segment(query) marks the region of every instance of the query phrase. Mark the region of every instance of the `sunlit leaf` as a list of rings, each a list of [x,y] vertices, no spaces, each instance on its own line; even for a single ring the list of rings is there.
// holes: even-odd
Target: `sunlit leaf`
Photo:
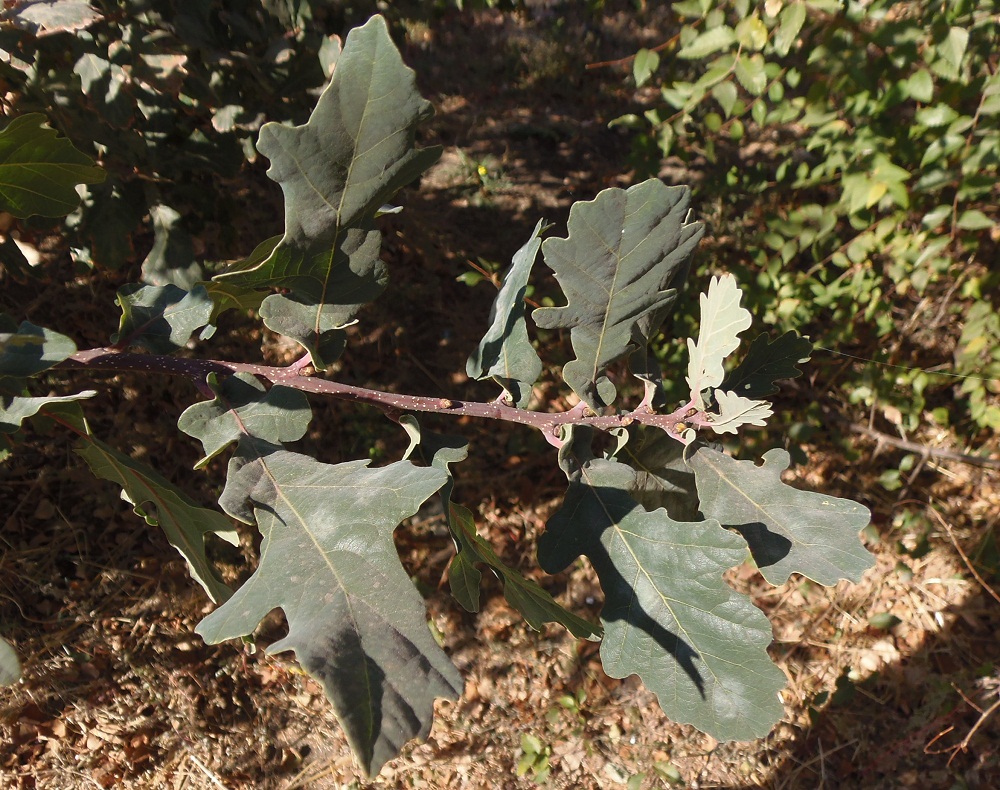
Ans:
[[[742,538],[721,528],[718,521],[676,522],[663,510],[647,511],[628,495],[635,472],[627,466],[611,460],[593,458],[589,451],[590,431],[575,429],[560,452],[560,462],[570,482],[563,507],[551,518],[539,543],[539,562],[548,573],[561,571],[581,554],[588,556],[598,575],[606,598],[601,618],[606,630],[600,653],[605,672],[619,678],[638,673],[645,686],[654,691],[665,713],[674,721],[690,723],[720,740],[745,740],[765,736],[781,716],[782,706],[776,695],[785,683],[784,674],[771,662],[765,649],[773,638],[768,620],[747,598],[734,592],[722,579],[726,570],[744,561],[748,552]]]
[[[14,433],[19,429],[23,421],[36,415],[42,409],[60,403],[66,403],[94,397],[98,393],[93,390],[86,390],[74,395],[65,396],[15,397],[6,404],[0,397],[0,433]]]
[[[869,522],[869,510],[855,502],[823,494],[799,490],[782,482],[781,473],[789,466],[790,456],[784,449],[773,449],[764,454],[762,467],[751,461],[740,461],[704,446],[697,446],[687,461],[695,474],[701,509],[706,517],[716,519],[728,528],[735,529],[746,539],[758,567],[769,583],[777,585],[784,584],[792,573],[799,573],[827,587],[844,578],[858,583],[864,571],[873,566],[875,560],[859,540],[859,533]]]
[[[608,365],[634,351],[640,322],[677,298],[674,290],[687,270],[688,260],[704,230],[701,224],[687,221],[690,192],[686,187],[668,187],[657,179],[651,179],[625,190],[615,188],[602,191],[593,201],[575,203],[570,210],[568,239],[551,238],[542,243],[543,254],[568,300],[567,306],[536,309],[532,315],[539,328],[570,328],[575,359],[563,366],[564,381],[594,410],[612,403],[617,390],[603,373]]]
[[[52,330],[36,326],[24,320],[15,331],[0,330],[0,377],[13,377],[18,378],[29,377],[48,369],[71,356],[77,349],[75,343],[69,338]]]
[[[0,639],[0,686],[10,686],[17,682],[21,676],[21,666],[17,653],[11,645],[4,639]]]
[[[787,55],[797,40],[806,18],[806,9],[804,3],[797,0],[783,7],[778,17],[779,21],[778,28],[774,36],[774,47],[776,54],[782,57]]]
[[[267,175],[282,186],[286,211],[284,236],[266,259],[239,267],[217,278],[237,285],[259,289],[277,287],[288,293],[266,298],[260,311],[267,325],[294,338],[308,350],[318,368],[330,365],[343,348],[343,340],[331,340],[330,335],[340,335],[362,306],[381,294],[388,276],[379,256],[380,238],[374,220],[381,209],[401,187],[414,180],[440,156],[439,148],[416,149],[413,142],[417,125],[431,115],[431,105],[417,93],[413,72],[404,65],[382,18],[377,16],[350,32],[332,78],[305,126],[290,127],[269,123],[261,129],[257,150],[272,161]]]
[[[773,414],[770,404],[766,401],[754,400],[729,392],[719,389],[714,391],[718,412],[708,414],[711,429],[719,434],[736,433],[738,428],[745,425],[751,425],[762,427],[766,425],[767,418]]]
[[[647,82],[652,75],[658,68],[660,59],[658,52],[643,48],[637,52],[633,61],[633,76],[637,87],[640,87]]]
[[[377,772],[408,740],[429,734],[435,697],[457,698],[462,688],[461,676],[431,634],[423,601],[401,564],[392,537],[395,528],[445,483],[447,475],[439,469],[416,466],[405,460],[372,470],[367,460],[328,465],[244,435],[234,458],[220,503],[234,518],[257,525],[263,537],[258,568],[230,599],[202,621],[196,629],[210,644],[250,634],[270,610],[282,608],[288,623],[288,635],[268,647],[272,653],[293,649],[304,670],[321,682],[365,774]]]
[[[87,0],[22,0],[13,4],[5,4],[5,9],[0,16],[4,20],[39,37],[57,33],[78,31],[86,28],[102,18],[101,13],[94,9]]]
[[[724,360],[740,345],[739,334],[749,328],[752,322],[752,317],[749,311],[740,306],[742,294],[732,274],[721,277],[712,277],[707,292],[700,295],[700,315],[698,341],[688,339],[689,360],[687,378],[692,398],[700,402],[700,393],[706,389],[718,387],[724,380]]]
[[[677,57],[683,59],[698,59],[730,47],[736,43],[736,36],[732,28],[722,25],[700,34],[690,43],[677,52]]]
[[[252,374],[240,373],[220,381],[215,374],[209,374],[208,384],[217,397],[213,400],[195,404],[187,409],[178,420],[178,429],[200,440],[206,455],[194,468],[201,468],[228,446],[238,441],[242,435],[248,434],[273,444],[296,441],[304,436],[312,416],[308,400],[303,392],[275,384],[268,391]]]

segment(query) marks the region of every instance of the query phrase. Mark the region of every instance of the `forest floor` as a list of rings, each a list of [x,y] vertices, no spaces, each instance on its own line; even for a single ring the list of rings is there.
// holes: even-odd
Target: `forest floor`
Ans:
[[[907,437],[932,451],[900,490],[886,491],[877,480],[899,464],[900,451],[848,427],[868,428],[871,413],[832,394],[831,383],[848,360],[819,356],[782,398],[782,409],[819,399],[843,420],[803,444],[810,463],[795,468],[796,485],[861,500],[874,514],[864,538],[877,562],[860,583],[824,588],[799,578],[773,589],[749,565],[733,570],[729,581],[768,614],[775,627],[771,655],[788,677],[784,718],[766,739],[725,744],[668,720],[635,677],[616,681],[603,673],[596,646],[553,626],[534,633],[506,603],[497,582],[486,582],[482,612],[469,615],[448,595],[443,576],[453,549],[441,516],[429,510],[397,533],[402,558],[426,592],[429,613],[467,684],[459,702],[440,702],[429,740],[409,746],[371,782],[362,777],[320,688],[286,654],[271,656],[232,643],[205,646],[193,628],[212,608],[160,532],[137,519],[106,482],[96,482],[59,436],[8,460],[0,489],[0,607],[9,637],[25,660],[25,679],[0,693],[0,787],[44,789],[110,788],[303,790],[347,787],[398,788],[991,788],[1000,787],[1000,576],[994,563],[1000,504],[1000,471],[936,457],[934,449],[966,450],[964,438],[930,425]],[[600,24],[545,18],[544,6],[537,14],[459,13],[408,27],[404,53],[437,111],[425,139],[446,147],[441,163],[404,197],[405,211],[384,225],[392,286],[365,316],[336,375],[352,383],[419,394],[489,399],[493,392],[457,374],[485,326],[491,287],[455,281],[477,261],[508,262],[540,217],[564,224],[571,202],[631,182],[628,136],[607,122],[630,109],[623,86],[629,65],[587,69],[585,64],[621,58],[663,38],[656,28],[636,30],[630,14],[607,15]],[[540,582],[573,611],[597,618],[601,592],[587,564],[550,578],[538,571],[533,546],[566,487],[549,447],[525,430],[499,435],[478,425],[430,422],[471,438],[475,457],[458,470],[455,498],[475,511],[478,528],[507,563]],[[198,396],[187,383],[120,374],[87,408],[96,434],[153,463],[163,475],[211,502],[221,479],[191,472],[199,449],[176,432],[163,412],[178,413]],[[74,326],[80,344],[103,345],[118,321],[107,309],[117,281],[112,275],[77,276],[66,266],[70,297],[57,288],[37,295],[5,282],[2,308],[29,298],[36,322],[58,313],[60,326]],[[393,461],[407,438],[376,411],[315,401],[316,427],[302,446],[328,462],[367,455]],[[280,229],[280,193],[257,172],[261,216],[248,223],[248,245]],[[285,359],[289,349],[234,325],[232,357],[243,358],[260,343],[271,364]],[[517,775],[527,747],[549,757],[547,775],[537,761]],[[976,446],[1000,457],[1000,440],[979,436]],[[276,615],[262,630],[262,645],[282,630]]]

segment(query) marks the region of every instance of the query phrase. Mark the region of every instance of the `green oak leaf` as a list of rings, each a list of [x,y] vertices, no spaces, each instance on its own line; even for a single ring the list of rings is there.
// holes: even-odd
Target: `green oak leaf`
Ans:
[[[449,568],[449,579],[454,595],[468,611],[479,612],[479,583],[482,575],[475,566],[480,563],[491,569],[503,583],[504,596],[510,605],[521,614],[529,626],[540,631],[545,622],[560,623],[576,637],[597,641],[603,632],[599,626],[570,612],[554,600],[550,594],[535,582],[526,578],[505,564],[496,554],[491,544],[477,533],[472,513],[465,507],[451,503],[449,520],[458,551]]]
[[[186,290],[194,288],[203,277],[202,267],[195,259],[193,240],[183,224],[181,215],[168,205],[156,204],[149,209],[154,232],[154,245],[142,265],[142,279],[144,283],[159,286],[171,284]]]
[[[22,397],[15,397],[8,403],[4,404],[4,399],[0,397],[0,433],[12,434],[19,430],[22,422],[34,416],[42,409],[60,403],[66,403],[94,397],[98,392],[91,390],[86,390],[74,395],[66,396]]]
[[[752,317],[749,311],[740,306],[742,294],[732,274],[719,277],[712,276],[707,293],[700,294],[700,315],[698,341],[688,338],[689,361],[687,379],[692,399],[701,402],[701,391],[718,387],[724,380],[724,360],[740,346],[739,334],[749,328],[752,322]]]
[[[266,298],[261,312],[268,327],[279,326],[309,351],[317,368],[329,367],[344,346],[327,338],[352,322],[359,309],[382,293],[387,280],[385,265],[379,260],[380,238],[374,219],[394,194],[425,171],[440,156],[440,148],[414,148],[416,126],[431,115],[432,107],[416,90],[414,72],[405,66],[390,37],[384,19],[375,15],[365,25],[351,30],[331,80],[305,126],[290,127],[268,122],[261,130],[257,149],[272,161],[267,175],[282,186],[286,211],[284,235],[266,259],[235,267],[217,278],[246,288],[284,288],[286,299]]]
[[[684,445],[661,429],[638,425],[629,428],[629,441],[617,455],[618,459],[632,467],[636,473],[628,494],[647,510],[665,509],[669,516],[676,521],[698,521],[699,515],[694,475],[683,459]]]
[[[36,326],[26,321],[22,322],[15,332],[5,321],[0,330],[0,377],[30,377],[50,368],[74,354],[77,349],[75,344],[70,338],[48,329]]]
[[[296,339],[309,354],[314,366],[323,367],[323,361],[337,360],[346,348],[347,337],[340,308],[328,305],[320,307],[275,293],[265,298],[260,307],[259,314],[266,325],[275,332]]]
[[[669,187],[656,179],[651,179],[625,190],[615,188],[602,191],[594,200],[573,204],[570,213],[567,238],[550,238],[541,244],[545,262],[553,271],[569,303],[563,307],[539,308],[532,313],[537,326],[547,329],[570,328],[575,357],[563,369],[564,380],[594,410],[611,404],[615,397],[615,387],[603,373],[609,364],[633,352],[639,344],[636,338],[640,322],[675,299],[675,288],[687,269],[689,259],[704,230],[702,224],[686,221],[691,196],[688,187]],[[646,340],[652,332],[646,327]]]
[[[183,412],[178,421],[178,429],[202,442],[205,455],[196,465],[196,469],[201,468],[228,446],[247,434],[273,444],[296,441],[304,436],[308,428],[312,415],[307,397],[300,391],[287,387],[276,385],[265,391],[264,385],[249,373],[239,373],[219,381],[215,374],[208,374],[207,383],[216,396],[214,400],[194,404]]]
[[[123,498],[134,506],[135,512],[150,524],[161,528],[169,541],[186,560],[191,573],[214,602],[224,601],[232,594],[230,588],[221,581],[205,554],[205,537],[211,533],[235,545],[238,541],[232,523],[221,513],[200,506],[184,493],[145,464],[135,460],[90,435],[81,436],[76,451],[88,464],[95,475],[121,486]]]
[[[480,380],[490,375],[503,387],[510,403],[521,408],[527,406],[533,385],[542,371],[542,363],[528,336],[525,315],[526,310],[524,298],[530,272],[541,244],[541,235],[546,225],[541,219],[536,225],[528,242],[514,255],[511,266],[503,279],[503,284],[490,311],[490,326],[477,348],[468,359],[466,369],[469,377]]]
[[[598,626],[570,612],[554,600],[542,587],[503,563],[487,540],[478,534],[471,510],[450,501],[455,482],[449,465],[466,460],[468,443],[460,437],[423,431],[415,418],[404,414],[399,421],[412,439],[405,458],[417,452],[429,463],[447,474],[449,478],[440,491],[444,503],[446,518],[457,550],[448,570],[449,584],[453,595],[467,611],[478,612],[480,608],[480,588],[482,575],[476,565],[485,565],[503,582],[505,600],[521,614],[532,628],[539,630],[545,622],[555,622],[564,625],[575,637],[593,639],[601,633]]]
[[[645,314],[635,325],[633,333],[633,343],[635,348],[629,356],[628,362],[631,373],[643,382],[644,390],[643,403],[656,410],[666,405],[662,385],[662,371],[654,351],[650,344],[671,312],[686,281],[690,270],[691,256],[688,256],[682,266],[676,270],[671,279],[670,285],[672,296],[665,297],[658,308]]]
[[[635,487],[634,469],[613,460],[593,458],[589,448],[591,431],[574,428],[560,452],[560,462],[570,482],[563,506],[550,520],[537,550],[542,568],[549,572],[559,572],[584,553],[597,571],[606,599],[601,618],[606,631],[600,652],[605,672],[619,679],[635,673],[656,694],[665,713],[675,721],[689,723],[720,740],[748,740],[766,735],[783,714],[778,696],[786,677],[769,659],[766,648],[773,638],[769,621],[759,609],[724,583],[723,573],[747,559],[746,543],[737,535],[722,529],[717,521],[677,522],[663,510],[646,511],[627,493]]]
[[[812,347],[810,341],[793,331],[789,331],[772,341],[765,335],[759,335],[752,342],[743,360],[724,377],[720,388],[750,399],[758,399],[775,394],[778,390],[775,381],[800,377],[801,371],[795,366],[808,361]]]
[[[122,347],[134,345],[141,346],[156,354],[167,354],[184,347],[194,332],[208,324],[213,311],[213,304],[205,289],[197,285],[190,293],[174,285],[156,286],[136,284],[127,284],[117,291],[117,302],[123,311],[118,332],[112,336],[112,342]]]
[[[781,473],[789,466],[790,456],[784,449],[772,449],[763,455],[763,466],[758,466],[752,461],[739,461],[705,446],[694,445],[686,461],[694,472],[703,515],[739,532],[746,539],[758,567],[769,584],[784,584],[792,573],[799,573],[822,585],[831,586],[841,579],[859,582],[864,571],[874,565],[874,559],[859,540],[859,532],[870,522],[869,510],[859,503],[823,494],[799,490],[782,482]]]
[[[370,776],[414,737],[426,737],[431,727],[435,697],[458,698],[463,678],[431,635],[423,601],[400,562],[392,536],[396,527],[447,481],[445,472],[401,461],[382,468],[370,469],[367,460],[328,465],[244,435],[229,468],[228,482],[219,503],[236,519],[257,525],[262,534],[259,567],[230,600],[200,622],[197,630],[210,644],[250,634],[269,611],[281,607],[289,624],[287,636],[270,646],[270,653],[293,649],[303,668],[323,685],[362,769]]]
[[[68,139],[58,137],[56,132],[47,126],[45,116],[38,113],[31,113],[14,119],[0,132],[0,210],[24,218],[33,215],[60,217],[71,213],[80,204],[80,197],[76,190],[76,185],[100,183],[107,177],[105,171],[94,165],[93,160],[76,149]]]

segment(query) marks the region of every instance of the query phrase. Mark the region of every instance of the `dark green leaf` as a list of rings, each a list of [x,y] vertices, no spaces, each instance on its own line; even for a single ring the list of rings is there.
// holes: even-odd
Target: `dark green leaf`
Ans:
[[[0,211],[6,211],[18,217],[37,215],[49,217],[61,217],[73,211],[80,204],[80,197],[76,190],[76,185],[98,183],[104,180],[106,175],[91,159],[73,147],[69,140],[57,137],[57,133],[46,125],[46,117],[36,112],[13,119],[0,133]]]
[[[548,592],[535,582],[527,579],[501,561],[488,541],[477,533],[472,513],[465,507],[452,503],[449,520],[458,546],[458,551],[448,571],[453,593],[468,611],[479,611],[479,571],[474,567],[477,563],[487,565],[503,582],[505,599],[521,614],[532,628],[540,630],[545,622],[554,622],[563,625],[577,638],[596,639],[602,634],[599,626],[570,612],[556,602]],[[475,590],[468,587],[474,580]]]
[[[238,373],[219,382],[215,374],[208,374],[208,384],[217,397],[213,400],[192,405],[178,419],[178,428],[185,433],[196,438],[202,443],[205,455],[194,468],[201,468],[230,444],[238,442],[242,435],[248,434],[272,444],[296,441],[304,436],[308,428],[312,415],[306,394],[292,388],[276,385],[265,391],[264,386],[250,373]]]
[[[702,513],[743,535],[763,576],[771,584],[782,585],[792,573],[799,573],[827,587],[844,578],[858,583],[864,571],[874,565],[874,559],[859,540],[858,534],[869,522],[869,512],[864,506],[852,501],[817,493],[798,490],[782,482],[781,473],[789,466],[790,456],[784,449],[773,449],[764,454],[762,467],[751,461],[739,461],[704,446],[697,446],[687,460],[695,475]]]
[[[388,275],[379,257],[380,239],[374,218],[396,192],[430,166],[440,156],[437,148],[415,149],[414,137],[417,124],[431,115],[431,105],[417,93],[413,72],[403,64],[381,16],[350,32],[329,86],[324,90],[307,124],[293,128],[269,123],[261,131],[257,149],[272,161],[267,174],[281,185],[286,201],[285,234],[266,260],[219,275],[219,279],[248,288],[287,288],[287,298],[267,297],[260,311],[267,325],[287,333],[309,350],[318,368],[333,363],[344,343],[326,339],[352,321],[360,308],[382,292]]]
[[[50,368],[74,354],[77,349],[75,343],[69,338],[59,333],[37,326],[26,321],[21,323],[16,332],[0,331],[0,377],[29,377]]]
[[[758,335],[751,344],[744,358],[722,381],[720,388],[751,399],[763,398],[778,392],[777,381],[796,378],[802,374],[797,365],[808,361],[812,347],[810,342],[793,331],[789,331],[772,341],[765,335]]]
[[[635,488],[634,470],[613,460],[593,459],[588,448],[591,432],[573,429],[559,456],[570,482],[563,507],[551,518],[539,544],[539,563],[549,572],[561,571],[582,553],[588,556],[599,576],[606,598],[602,619],[606,631],[600,652],[605,671],[614,678],[637,674],[656,695],[665,713],[675,721],[689,723],[721,740],[746,740],[764,736],[781,716],[783,708],[776,694],[784,685],[784,675],[770,660],[765,649],[773,638],[768,618],[746,598],[731,590],[722,578],[726,570],[746,560],[746,544],[736,535],[721,528],[717,521],[676,522],[664,510],[646,511],[627,493]]]
[[[688,187],[669,187],[655,178],[627,189],[605,189],[592,201],[575,203],[570,210],[568,239],[548,238],[542,245],[543,254],[568,300],[567,306],[534,310],[533,318],[541,328],[571,328],[571,339],[576,358],[565,365],[562,377],[591,408],[598,409],[613,402],[616,390],[604,373],[606,366],[637,348],[636,336],[640,322],[674,300],[677,282],[686,274],[689,259],[704,230],[702,224],[686,221],[690,197]]]
[[[158,286],[128,284],[119,289],[116,299],[122,310],[119,329],[111,341],[121,346],[139,345],[157,354],[167,354],[184,347],[196,330],[207,325],[212,314],[213,305],[203,286],[197,286],[189,293],[174,285]]]
[[[524,297],[531,269],[541,245],[541,234],[544,228],[544,220],[539,220],[529,241],[515,254],[510,268],[504,277],[502,286],[491,309],[490,326],[477,348],[468,359],[466,367],[469,377],[480,380],[490,375],[503,387],[511,403],[521,408],[525,407],[530,399],[532,387],[542,370],[542,363],[532,345],[527,332]]]
[[[633,484],[628,493],[645,509],[651,511],[661,508],[665,509],[669,517],[676,521],[697,521],[699,517],[697,496],[694,475],[683,459],[684,445],[661,429],[634,425],[630,430],[630,440],[618,457],[636,471]]]
[[[423,601],[400,562],[392,537],[395,528],[446,482],[447,475],[439,469],[417,467],[404,460],[379,469],[368,468],[368,461],[354,461],[331,466],[244,436],[230,465],[227,486],[219,503],[235,518],[257,525],[263,535],[258,568],[232,598],[200,623],[197,630],[210,644],[250,634],[269,611],[281,607],[288,622],[288,635],[270,646],[270,653],[293,649],[303,668],[323,685],[363,770],[370,775],[398,753],[404,742],[430,732],[435,697],[458,698],[463,679],[430,633]]]
[[[545,622],[560,623],[578,638],[593,638],[601,632],[596,625],[571,613],[555,601],[548,592],[501,561],[488,541],[478,534],[472,513],[465,507],[450,501],[454,483],[449,466],[467,458],[467,442],[459,437],[422,431],[416,419],[406,414],[399,421],[412,438],[406,457],[418,450],[426,462],[448,474],[448,479],[441,491],[446,517],[457,551],[449,569],[449,582],[453,595],[467,611],[479,612],[481,574],[476,565],[481,564],[490,568],[503,583],[505,598],[525,619],[531,627],[539,631]]]
[[[142,265],[142,280],[146,283],[159,286],[171,284],[186,290],[193,288],[203,277],[202,267],[195,261],[193,240],[183,225],[180,214],[169,206],[159,204],[149,208],[154,232],[154,243],[152,249]]]
[[[238,543],[232,523],[221,513],[201,507],[184,493],[143,463],[138,462],[91,436],[82,436],[76,452],[84,458],[95,475],[121,486],[124,498],[134,506],[135,512],[150,524],[161,528],[169,541],[186,560],[191,573],[214,602],[221,602],[230,597],[232,591],[220,579],[205,554],[205,537],[211,533],[233,544]]]

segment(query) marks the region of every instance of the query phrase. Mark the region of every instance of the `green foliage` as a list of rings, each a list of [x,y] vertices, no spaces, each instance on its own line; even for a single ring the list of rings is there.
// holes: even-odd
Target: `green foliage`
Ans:
[[[24,423],[47,418],[78,437],[78,451],[98,476],[114,482],[149,524],[158,524],[217,606],[196,628],[208,643],[250,636],[270,610],[282,609],[289,631],[268,650],[294,652],[303,669],[323,684],[364,773],[375,773],[408,742],[430,732],[435,697],[457,698],[462,678],[430,630],[420,593],[398,557],[392,533],[437,492],[457,551],[448,572],[455,597],[467,610],[478,610],[483,567],[501,579],[506,597],[534,628],[555,621],[582,638],[601,639],[605,671],[618,678],[637,673],[655,692],[668,714],[726,740],[764,736],[783,713],[777,694],[785,679],[765,652],[773,633],[764,614],[723,580],[727,570],[753,558],[774,584],[796,572],[826,584],[857,578],[873,562],[857,537],[868,516],[862,506],[792,488],[779,480],[789,458],[781,449],[765,454],[762,468],[699,443],[697,431],[729,432],[766,423],[777,378],[797,376],[810,347],[796,334],[754,343],[745,360],[724,371],[752,317],[731,274],[714,279],[703,297],[699,339],[691,341],[685,398],[671,409],[650,342],[678,303],[703,226],[689,219],[690,190],[651,179],[572,206],[566,237],[542,239],[542,221],[516,256],[469,367],[475,376],[497,378],[501,394],[488,404],[369,390],[335,381],[328,369],[348,340],[342,327],[386,287],[376,220],[386,201],[436,159],[436,150],[415,148],[415,127],[429,112],[379,16],[349,34],[332,79],[305,125],[263,127],[259,144],[286,196],[285,232],[209,284],[125,286],[117,296],[123,315],[113,346],[76,351],[71,339],[4,318],[0,361],[4,422],[15,436]],[[424,431],[408,411],[491,419],[536,428],[555,447],[568,483],[564,504],[550,520],[538,547],[541,568],[556,573],[586,555],[596,570],[606,596],[600,626],[565,610],[542,586],[506,566],[476,526],[471,510],[453,501],[454,470],[469,453],[465,439]],[[233,593],[216,572],[205,543],[234,534],[230,517],[201,506],[151,469],[92,436],[76,396],[30,398],[27,381],[56,367],[62,376],[103,369],[184,374],[209,398],[184,410],[177,427],[202,443],[201,469],[231,451],[220,508],[261,536],[259,564]],[[373,468],[369,459],[326,464],[286,447],[308,431],[313,414],[304,392],[375,405],[410,435],[407,457]],[[525,409],[539,373],[523,298],[539,248],[568,304],[534,311],[540,329],[568,328],[574,356],[563,368],[563,381],[582,399],[579,406],[555,413]],[[266,326],[297,341],[304,351],[299,361],[282,368],[195,357],[186,352],[193,333],[210,340],[212,322],[225,310],[255,308]],[[548,747],[526,735],[519,774],[548,775]],[[733,31],[754,46],[762,34],[755,28]],[[4,681],[14,666],[1,654]]]
[[[245,161],[257,158],[252,139],[265,122],[303,119],[313,100],[308,92],[324,85],[340,48],[336,38],[323,35],[328,11],[313,10],[307,1],[236,0],[221,10],[214,4],[159,0],[125,2],[61,0],[54,2],[12,3],[0,13],[0,74],[10,114],[22,115],[16,122],[28,124],[40,112],[90,158],[100,161],[108,179],[87,180],[82,209],[72,220],[71,243],[79,263],[119,269],[133,254],[130,237],[149,213],[156,245],[143,270],[143,281],[159,285],[170,282],[187,287],[200,277],[190,249],[192,231],[200,230],[198,215],[231,210],[232,201],[219,185]]]
[[[21,218],[33,215],[52,217],[63,217],[79,206],[80,198],[75,189],[78,184],[96,184],[105,180],[105,172],[94,166],[92,160],[75,149],[70,142],[45,125],[45,116],[32,112],[14,119],[0,133],[0,209]],[[39,181],[47,182],[44,191],[38,191],[37,186]]]
[[[925,296],[944,294],[953,282],[979,276],[995,255],[1000,233],[996,211],[1000,165],[1000,77],[994,57],[1000,42],[997,2],[923,0],[834,3],[827,0],[694,0],[672,4],[680,25],[675,38],[658,48],[659,67],[650,72],[648,49],[635,54],[635,83],[659,87],[659,99],[644,111],[617,120],[639,132],[636,148],[705,171],[698,198],[719,207],[719,232],[740,238],[751,273],[744,277],[752,309],[765,322],[806,333],[825,348],[868,337],[894,344],[940,345],[941,334],[919,332],[931,316],[914,316],[913,338],[893,337],[897,325],[884,305],[888,296],[914,310],[926,310]],[[997,428],[995,369],[988,355],[963,351],[971,340],[993,350],[1000,345],[998,329],[979,317],[997,312],[995,272],[988,288],[966,294],[952,309],[977,327],[957,343],[955,372],[972,376],[961,387],[972,422],[982,427]],[[843,379],[842,388],[870,403],[879,400],[901,409],[911,427],[922,418],[927,380],[870,370]],[[951,383],[934,378],[932,390]]]

